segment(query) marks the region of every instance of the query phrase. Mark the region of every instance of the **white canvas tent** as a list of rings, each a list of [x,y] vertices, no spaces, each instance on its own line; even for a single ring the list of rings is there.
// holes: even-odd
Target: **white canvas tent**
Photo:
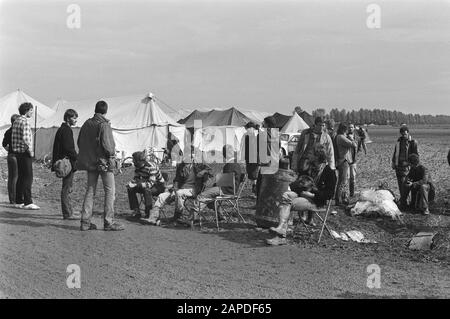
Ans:
[[[37,134],[37,144],[36,157],[41,158],[52,152],[52,147],[55,133],[57,129],[62,123],[65,110],[69,108],[76,110],[79,116],[77,124],[78,128],[74,128],[74,135],[75,141],[78,137],[79,129],[85,121],[93,116],[96,102],[101,99],[108,103],[108,112],[106,116],[111,122],[114,137],[116,144],[116,149],[121,152],[121,156],[129,156],[134,152],[150,147],[160,150],[167,145],[168,132],[170,132],[178,138],[183,148],[185,130],[183,125],[179,124],[164,112],[153,99],[153,95],[150,93],[146,95],[137,95],[77,101],[59,101],[56,113],[51,117],[42,123],[42,127]],[[157,153],[157,155],[162,155],[162,153]]]
[[[55,113],[51,108],[40,102],[31,97],[19,89],[6,95],[0,99],[0,137],[3,138],[5,132],[11,125],[10,119],[13,114],[19,114],[18,109],[21,103],[28,102],[34,105],[34,114],[30,121],[33,128],[36,120],[38,126],[47,118],[51,116]],[[0,150],[0,156],[6,155],[6,151],[2,148]]]
[[[33,118],[31,119],[34,127],[34,116],[37,116],[37,121],[38,125],[44,120],[51,116],[55,113],[51,108],[40,102],[36,100],[20,90],[17,90],[13,92],[6,95],[0,99],[0,129],[8,128],[11,124],[10,119],[13,114],[17,114],[19,113],[18,109],[20,105],[25,102],[28,102],[34,105],[35,110]]]
[[[293,115],[283,127],[280,132],[283,133],[295,133],[303,131],[305,129],[309,128],[309,127],[305,121],[304,121],[295,111]]]

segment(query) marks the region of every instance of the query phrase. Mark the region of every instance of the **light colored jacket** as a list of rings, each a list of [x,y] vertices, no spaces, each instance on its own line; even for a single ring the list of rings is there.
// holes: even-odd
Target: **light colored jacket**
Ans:
[[[348,139],[344,134],[340,134],[336,136],[336,148],[337,146],[336,155],[336,164],[337,166],[341,165],[344,161],[346,161],[350,164],[354,163],[353,162],[352,149],[356,149],[357,145],[356,141]]]
[[[293,154],[291,170],[298,171],[298,167],[299,161],[302,157],[305,151],[312,133],[314,132],[311,128],[306,130],[303,130],[301,134],[297,145]],[[334,152],[332,140],[328,133],[322,132],[319,142],[320,144],[324,145],[326,152],[327,159],[327,163],[331,169],[335,170],[335,165]]]

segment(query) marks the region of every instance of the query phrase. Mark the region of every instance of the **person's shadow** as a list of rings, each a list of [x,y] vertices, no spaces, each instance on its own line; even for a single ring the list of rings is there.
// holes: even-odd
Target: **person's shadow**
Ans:
[[[14,225],[18,226],[39,227],[53,227],[60,228],[66,230],[79,230],[79,223],[75,226],[73,225],[57,224],[46,222],[46,220],[61,220],[62,222],[62,217],[58,217],[57,215],[39,214],[32,214],[23,212],[23,209],[17,212],[7,211],[0,212],[0,224]],[[33,220],[27,220],[30,219],[39,219],[44,221],[42,222],[37,222]],[[76,220],[72,222],[77,222]]]

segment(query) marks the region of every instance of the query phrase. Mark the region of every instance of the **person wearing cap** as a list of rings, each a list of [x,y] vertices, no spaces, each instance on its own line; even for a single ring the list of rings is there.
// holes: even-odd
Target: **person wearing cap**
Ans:
[[[418,154],[418,145],[416,140],[410,138],[409,130],[407,125],[401,126],[399,131],[401,136],[399,137],[395,146],[391,164],[393,170],[395,170],[397,179],[400,196],[403,193],[402,188],[404,184],[409,171],[409,164],[408,159],[411,154]],[[400,206],[402,208],[406,208],[407,204],[406,199],[401,197]]]
[[[411,196],[410,208],[419,210],[421,212],[425,215],[429,215],[429,201],[433,201],[435,196],[434,187],[428,169],[420,164],[419,155],[413,153],[408,157],[408,161],[411,167],[402,188],[403,192],[402,192],[400,201],[406,204],[409,193]]]

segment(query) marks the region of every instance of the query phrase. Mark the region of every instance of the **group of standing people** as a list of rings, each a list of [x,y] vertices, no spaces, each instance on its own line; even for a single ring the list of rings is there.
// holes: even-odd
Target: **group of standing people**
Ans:
[[[107,102],[100,101],[95,104],[95,114],[82,125],[77,142],[80,153],[76,152],[72,128],[77,123],[78,115],[74,109],[68,109],[64,114],[64,121],[56,132],[53,148],[52,169],[57,161],[66,158],[70,161],[70,169],[62,179],[61,200],[62,216],[64,220],[81,219],[80,229],[84,231],[97,229],[96,225],[91,222],[94,195],[96,191],[98,177],[102,178],[105,193],[104,210],[104,230],[123,230],[123,226],[114,220],[115,183],[113,170],[115,165],[115,144],[110,123],[105,116],[108,110]],[[33,178],[32,159],[34,155],[33,148],[33,135],[29,120],[33,114],[33,105],[27,102],[19,105],[19,114],[11,117],[12,126],[5,133],[2,145],[8,152],[7,162],[8,166],[8,186],[9,202],[17,208],[36,210],[40,208],[33,203],[31,193]],[[72,209],[71,197],[74,174],[78,170],[87,172],[87,185],[80,217]]]

